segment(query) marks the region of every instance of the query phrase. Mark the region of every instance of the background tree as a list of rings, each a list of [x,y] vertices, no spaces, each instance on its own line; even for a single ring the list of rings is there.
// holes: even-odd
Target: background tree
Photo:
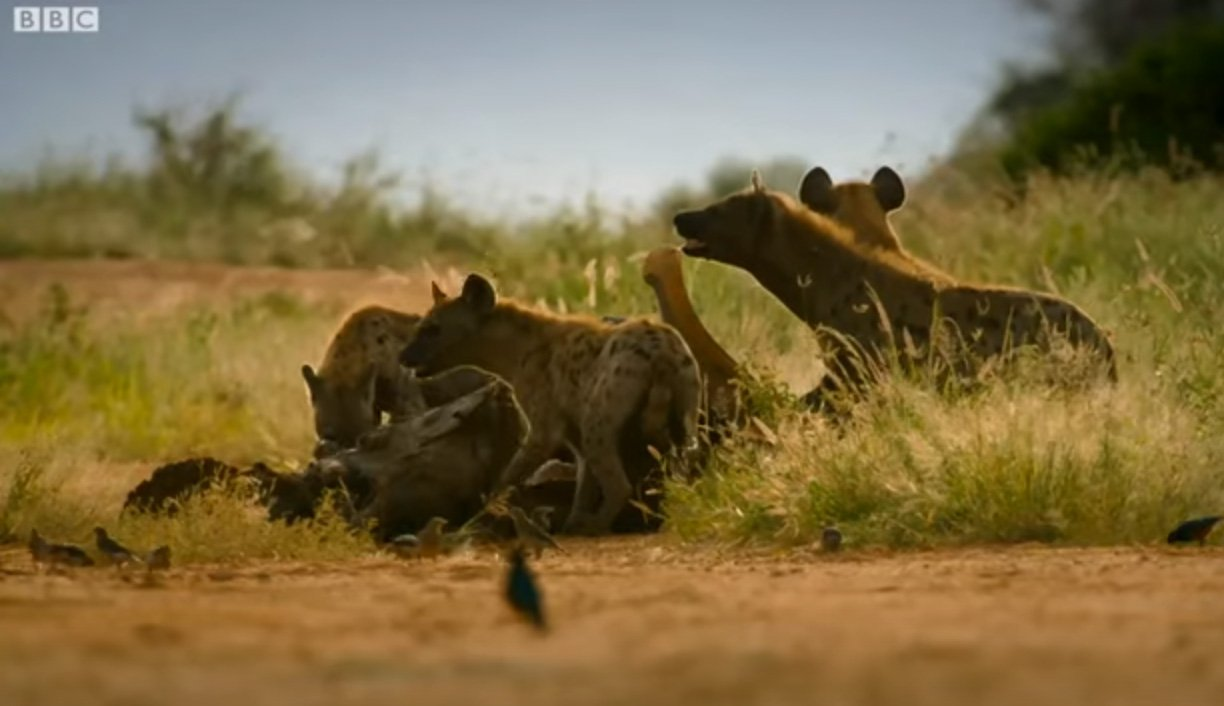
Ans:
[[[1219,58],[1217,43],[1224,39],[1216,30],[1224,25],[1224,0],[1017,0],[1024,8],[1048,19],[1051,29],[1046,63],[1033,66],[1007,64],[997,89],[963,135],[954,160],[965,160],[968,153],[1002,149],[1004,164],[1013,176],[1036,164],[1057,168],[1087,156],[1114,158],[1120,152],[1166,162],[1184,159],[1187,152],[1210,164],[1214,158],[1214,144],[1224,127],[1224,116],[1218,113],[1220,79],[1209,68]],[[1170,139],[1179,147],[1170,150]]]
[[[711,201],[748,187],[751,172],[755,169],[759,171],[765,183],[772,188],[784,191],[795,191],[810,165],[802,157],[780,156],[760,161],[754,161],[739,157],[723,157],[716,162],[706,171],[703,185],[697,186],[685,183],[678,183],[667,189],[655,202],[653,210],[662,219],[669,220],[677,211],[705,205]]]

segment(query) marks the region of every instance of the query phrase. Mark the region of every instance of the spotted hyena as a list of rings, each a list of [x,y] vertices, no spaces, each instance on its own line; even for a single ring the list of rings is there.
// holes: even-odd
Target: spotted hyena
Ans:
[[[848,228],[859,245],[893,252],[908,260],[917,269],[937,279],[950,283],[953,277],[934,265],[914,255],[904,248],[889,220],[889,215],[902,208],[906,200],[906,188],[899,174],[888,166],[879,167],[869,182],[853,180],[835,184],[826,170],[817,165],[804,176],[798,191],[799,200],[806,206]]]
[[[1004,287],[963,284],[929,272],[892,250],[862,246],[849,229],[781,193],[767,190],[754,173],[752,187],[701,209],[678,213],[673,220],[688,256],[718,261],[745,269],[794,313],[820,333],[832,388],[864,382],[864,372],[890,360],[894,352],[902,364],[921,365],[933,351],[940,354],[934,358],[953,361],[949,372],[966,378],[975,375],[983,362],[1018,347],[1032,345],[1048,350],[1055,333],[1100,355],[1111,379],[1116,379],[1113,349],[1106,335],[1087,314],[1068,301],[1052,295]]]
[[[489,281],[472,273],[456,298],[435,292],[435,301],[399,360],[426,376],[460,365],[473,365],[504,377],[511,384],[531,423],[527,442],[502,474],[502,486],[516,485],[542,465],[561,444],[569,444],[581,459],[572,509],[564,527],[568,533],[605,533],[629,500],[641,470],[635,462],[626,463],[625,438],[634,438],[663,452],[688,448],[696,439],[701,387],[697,366],[683,339],[668,325],[635,318],[616,324],[585,316],[551,314],[499,298]]]
[[[355,446],[359,437],[380,424],[383,413],[396,414],[406,403],[402,387],[405,374],[398,362],[399,355],[419,323],[421,316],[378,306],[368,306],[355,311],[346,318],[330,341],[322,363],[317,371],[309,365],[302,365],[301,372],[309,388],[317,439],[316,456]]]

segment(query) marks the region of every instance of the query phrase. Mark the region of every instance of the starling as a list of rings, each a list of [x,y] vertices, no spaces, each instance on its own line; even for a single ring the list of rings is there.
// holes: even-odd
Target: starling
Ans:
[[[835,552],[840,550],[843,537],[841,532],[837,529],[833,527],[827,527],[823,529],[820,540],[821,549],[827,552]]]
[[[150,573],[157,570],[168,570],[171,566],[171,549],[167,544],[156,548],[149,552],[145,560],[146,567]]]
[[[534,557],[538,559],[546,547],[556,549],[564,553],[564,551],[548,533],[548,532],[536,523],[519,507],[511,506],[508,509],[515,528],[516,535],[520,543],[532,552]]]
[[[545,632],[547,628],[543,610],[542,598],[531,570],[527,565],[522,546],[516,544],[510,552],[504,591],[505,598],[515,612],[528,621],[539,631]]]
[[[443,550],[443,528],[448,522],[445,518],[433,516],[417,534],[404,534],[393,538],[388,544],[394,553],[403,558],[436,558]]]
[[[32,529],[30,535],[28,546],[33,561],[37,564],[44,563],[50,560],[50,546],[36,529]]]
[[[449,523],[444,517],[432,517],[421,531],[416,535],[419,543],[418,552],[421,557],[434,559],[443,552],[443,528]]]
[[[83,550],[73,545],[48,543],[36,530],[32,530],[28,544],[33,560],[37,563],[58,564],[76,567],[86,567],[95,565],[93,559]]]
[[[110,537],[105,529],[101,527],[95,527],[94,531],[97,549],[112,563],[120,566],[140,561],[135,554]]]
[[[1224,518],[1224,516],[1207,516],[1186,521],[1170,532],[1166,541],[1171,544],[1198,542],[1200,546],[1204,545],[1207,537],[1217,522]]]
[[[419,556],[420,541],[415,534],[407,533],[394,537],[389,541],[388,546],[393,553],[402,558],[415,558]]]
[[[94,561],[84,550],[76,546],[65,544],[51,544],[48,548],[48,555],[51,563],[75,567],[88,567],[96,565]]]
[[[553,506],[537,506],[531,510],[530,517],[535,524],[547,531],[552,531],[551,517],[555,509]]]

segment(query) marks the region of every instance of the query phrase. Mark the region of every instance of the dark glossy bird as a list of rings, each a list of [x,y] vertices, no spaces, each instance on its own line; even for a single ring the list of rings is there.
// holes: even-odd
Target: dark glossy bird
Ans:
[[[1181,524],[1168,535],[1167,540],[1169,544],[1196,542],[1202,547],[1213,528],[1224,516],[1207,516],[1189,520]]]
[[[106,530],[101,527],[95,527],[94,532],[97,549],[111,562],[119,566],[141,561],[135,554],[109,536]]]
[[[843,538],[842,533],[837,529],[833,527],[826,527],[822,532],[820,542],[822,550],[829,552],[835,552],[840,550]]]
[[[171,566],[171,548],[167,545],[163,545],[151,550],[144,560],[148,571],[151,572],[158,570],[168,570]]]
[[[28,545],[33,559],[37,563],[56,564],[77,567],[84,567],[93,566],[95,562],[83,549],[72,545],[48,543],[36,530],[32,530]]]
[[[28,543],[28,547],[33,561],[37,564],[49,561],[49,554],[50,546],[36,529],[32,529]]]
[[[521,545],[517,544],[511,549],[508,560],[508,568],[504,589],[505,598],[515,612],[530,623],[541,632],[547,631],[547,625],[544,613],[542,598],[532,571],[527,564],[525,554]]]
[[[90,567],[95,565],[94,560],[82,549],[74,545],[62,544],[51,544],[49,547],[49,557],[51,563],[75,567]]]
[[[525,548],[531,551],[534,557],[538,559],[542,554],[545,548],[551,548],[565,553],[564,551],[545,529],[537,524],[519,507],[510,506],[508,510],[514,525],[516,534],[519,541]]]

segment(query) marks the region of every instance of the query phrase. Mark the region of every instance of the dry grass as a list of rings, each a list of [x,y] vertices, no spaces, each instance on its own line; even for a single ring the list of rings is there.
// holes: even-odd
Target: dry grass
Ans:
[[[906,245],[964,279],[1035,287],[1069,296],[1114,333],[1122,381],[1114,388],[1047,387],[1035,380],[1059,373],[1038,365],[1004,377],[972,396],[944,397],[899,381],[839,432],[801,411],[768,384],[759,387],[781,438],[777,447],[741,442],[718,454],[707,478],[692,488],[675,488],[668,506],[672,528],[686,538],[806,542],[826,523],[844,525],[857,543],[895,545],[1027,540],[1111,543],[1157,540],[1170,521],[1189,513],[1224,510],[1222,366],[1224,354],[1224,182],[1206,176],[1176,183],[1156,170],[1127,177],[1035,181],[1024,204],[1009,208],[985,186],[961,184],[953,196],[926,195],[895,219]],[[331,329],[348,308],[372,299],[408,309],[423,309],[430,276],[455,289],[463,271],[435,272],[424,262],[398,293],[359,291],[348,285],[305,291],[311,272],[269,278],[258,291],[228,283],[185,296],[173,278],[118,304],[101,293],[76,294],[71,276],[53,290],[29,268],[14,270],[39,285],[37,309],[7,310],[0,326],[0,498],[10,495],[4,529],[19,533],[38,523],[70,533],[116,515],[123,490],[158,463],[204,453],[238,464],[260,459],[285,469],[306,457],[312,436],[299,364],[318,359]],[[594,220],[570,215],[526,240],[468,259],[470,268],[492,274],[505,292],[558,309],[624,314],[654,311],[653,299],[637,274],[639,245],[656,239],[652,231],[621,240]],[[731,352],[794,391],[805,391],[819,375],[812,342],[800,325],[746,275],[707,263],[687,262],[686,271],[698,311]],[[256,554],[312,556],[306,548],[329,529],[268,543],[211,539],[224,553],[200,546],[232,523],[253,532],[231,509],[212,509],[217,522],[185,535],[164,525],[129,526],[141,541],[174,535],[185,556],[217,558],[239,544],[261,547]],[[14,500],[23,458],[39,458],[50,502]],[[320,544],[319,557],[363,548],[347,538]],[[101,493],[87,480],[125,468]],[[174,298],[172,305],[156,306],[157,291]]]

